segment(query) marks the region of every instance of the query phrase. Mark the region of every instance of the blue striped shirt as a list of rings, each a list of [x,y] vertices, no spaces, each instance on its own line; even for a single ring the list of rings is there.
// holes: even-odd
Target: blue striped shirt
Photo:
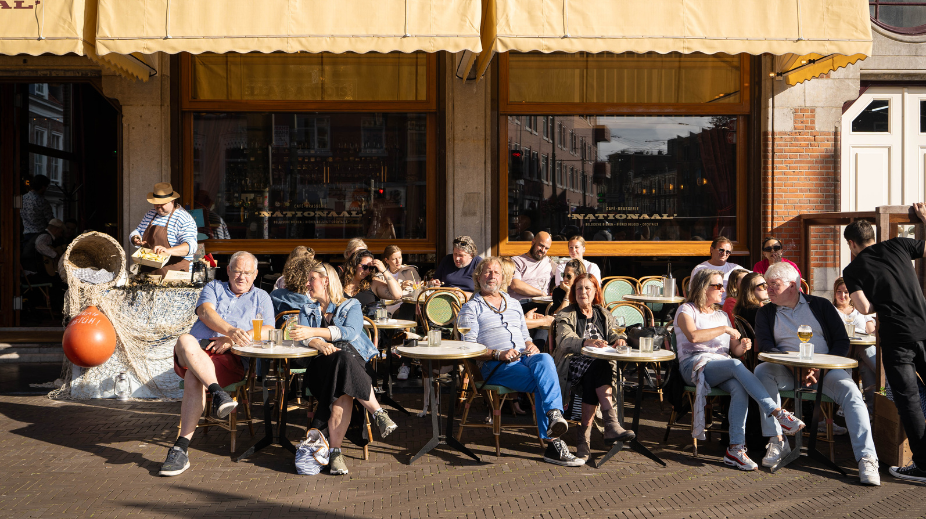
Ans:
[[[173,247],[183,243],[189,244],[189,252],[184,258],[192,262],[197,246],[197,226],[192,216],[179,206],[173,213],[172,217],[159,215],[154,208],[147,212],[139,225],[130,235],[130,241],[132,236],[138,235],[141,239],[149,225],[164,226],[168,224],[168,217],[170,220],[167,229],[167,237],[169,245]]]
[[[524,351],[526,342],[530,337],[523,312],[520,303],[504,292],[499,294],[505,299],[502,305],[502,312],[498,313],[482,298],[481,294],[474,294],[470,301],[463,305],[457,319],[458,326],[471,328],[469,332],[463,336],[463,340],[480,344],[491,350],[497,350],[514,349],[518,351]]]

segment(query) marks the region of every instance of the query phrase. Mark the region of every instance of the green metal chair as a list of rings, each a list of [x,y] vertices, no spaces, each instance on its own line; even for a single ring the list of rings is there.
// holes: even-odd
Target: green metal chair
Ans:
[[[603,287],[602,289],[604,301],[603,302],[605,306],[615,302],[622,302],[625,295],[639,294],[639,285],[635,278],[624,276],[612,276],[602,279]]]

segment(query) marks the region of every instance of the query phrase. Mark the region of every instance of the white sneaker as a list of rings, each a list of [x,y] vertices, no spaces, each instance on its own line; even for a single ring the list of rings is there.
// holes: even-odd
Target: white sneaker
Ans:
[[[865,485],[876,486],[880,486],[879,464],[876,458],[870,456],[866,456],[860,459],[858,466],[860,482]]]
[[[804,422],[796,418],[791,412],[781,409],[776,419],[781,427],[783,434],[792,436],[805,427]]]
[[[789,454],[791,450],[788,440],[783,438],[780,444],[775,438],[771,438],[767,446],[767,451],[762,460],[762,466],[767,467],[772,467]]]
[[[399,380],[407,380],[409,376],[410,372],[410,367],[404,364],[399,368],[397,376],[398,381]]]
[[[847,428],[841,426],[835,423],[832,424],[833,430],[833,434],[838,436],[839,435],[844,435],[848,433]],[[819,422],[818,427],[818,436],[825,436],[827,423],[825,420]]]
[[[758,470],[758,465],[747,456],[745,446],[734,446],[730,445],[727,450],[723,460],[726,465],[732,466],[740,470],[747,471]]]

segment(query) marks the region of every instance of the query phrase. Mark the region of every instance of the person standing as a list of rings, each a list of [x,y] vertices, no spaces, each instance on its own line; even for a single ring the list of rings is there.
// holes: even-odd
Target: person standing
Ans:
[[[877,243],[871,224],[862,219],[848,225],[844,231],[844,237],[854,258],[843,271],[843,277],[853,305],[862,314],[877,313],[881,325],[879,331],[882,348],[882,358],[885,375],[893,393],[895,405],[907,436],[912,454],[912,463],[903,467],[891,466],[889,471],[892,476],[906,480],[926,482],[926,418],[922,412],[916,375],[926,379],[926,301],[911,261],[926,256],[924,241],[900,237]],[[914,213],[926,224],[926,203],[914,203]]]
[[[722,273],[723,279],[724,291],[722,303],[726,300],[726,295],[729,291],[728,285],[730,273],[738,269],[743,269],[743,267],[737,264],[728,262],[733,250],[732,241],[724,236],[717,236],[712,242],[710,248],[711,258],[697,265],[691,272],[691,280],[693,281],[697,272],[704,269],[716,270]]]
[[[50,221],[55,217],[51,206],[44,196],[50,183],[49,177],[42,175],[35,175],[30,183],[30,189],[22,198],[22,206],[20,212],[21,218],[23,225],[23,243],[25,243],[31,238],[44,232]]]
[[[151,248],[155,254],[163,255],[167,253],[171,257],[161,269],[154,269],[151,273],[157,275],[165,275],[167,271],[189,271],[197,245],[197,227],[194,218],[175,201],[181,196],[172,187],[171,183],[157,183],[147,199],[154,207],[146,213],[139,225],[129,236],[133,245]]]

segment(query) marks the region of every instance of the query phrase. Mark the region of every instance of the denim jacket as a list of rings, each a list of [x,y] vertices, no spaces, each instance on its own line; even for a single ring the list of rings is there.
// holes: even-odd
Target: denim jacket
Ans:
[[[359,354],[367,361],[379,352],[378,350],[363,330],[364,320],[361,305],[357,300],[351,298],[343,301],[338,307],[330,302],[327,311],[333,313],[333,325],[339,330],[342,340],[350,342]],[[323,317],[317,302],[313,301],[302,306],[299,316],[299,325],[314,327],[324,327],[322,323]]]

